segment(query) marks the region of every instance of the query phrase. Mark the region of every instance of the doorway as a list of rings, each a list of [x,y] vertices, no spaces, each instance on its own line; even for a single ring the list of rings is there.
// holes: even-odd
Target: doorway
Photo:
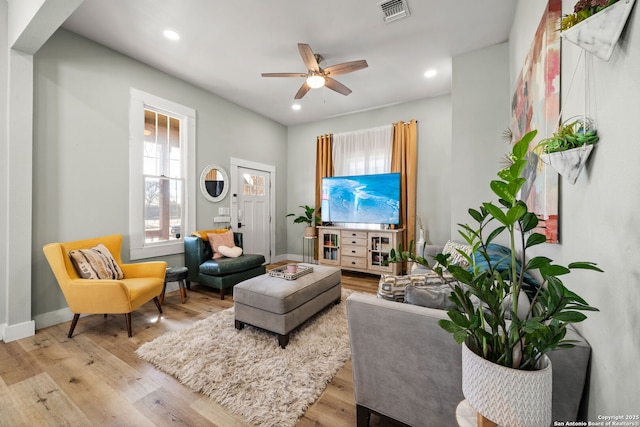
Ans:
[[[235,158],[231,158],[231,183],[230,187],[232,191],[231,216],[231,225],[235,231],[243,233],[243,251],[247,253],[264,255],[267,264],[272,262],[272,254],[275,254],[275,228],[271,219],[275,216],[275,188],[271,185],[275,178],[275,167],[273,166]]]

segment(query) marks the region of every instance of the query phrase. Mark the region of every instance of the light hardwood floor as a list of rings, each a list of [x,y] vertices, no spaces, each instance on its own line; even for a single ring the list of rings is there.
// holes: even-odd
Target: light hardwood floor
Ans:
[[[181,329],[218,311],[233,306],[233,299],[229,295],[222,302],[213,290],[193,285],[185,304],[181,304],[179,292],[173,292],[166,295],[163,306],[164,314],[160,315],[152,301],[132,313],[133,337],[127,338],[124,315],[94,315],[80,318],[72,339],[66,338],[70,322],[39,330],[31,337],[9,343],[0,343],[0,426],[166,426],[170,425],[235,427],[248,425],[242,418],[228,412],[205,396],[192,392],[173,377],[160,371],[136,356],[134,352],[139,346],[169,331]],[[317,402],[311,406],[299,421],[297,426],[354,426],[356,418],[351,365],[349,360],[334,378]],[[342,287],[363,292],[376,293],[378,279],[376,276],[343,272]],[[386,427],[394,425],[373,415],[370,426]]]

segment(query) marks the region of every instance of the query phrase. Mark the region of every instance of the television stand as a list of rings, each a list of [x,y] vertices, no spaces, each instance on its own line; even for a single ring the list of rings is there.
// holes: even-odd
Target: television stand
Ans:
[[[375,274],[383,274],[400,275],[402,268],[402,263],[392,263],[384,266],[384,262],[388,260],[391,249],[396,249],[405,229],[376,230],[320,226],[318,230],[318,264],[334,266],[347,270]]]

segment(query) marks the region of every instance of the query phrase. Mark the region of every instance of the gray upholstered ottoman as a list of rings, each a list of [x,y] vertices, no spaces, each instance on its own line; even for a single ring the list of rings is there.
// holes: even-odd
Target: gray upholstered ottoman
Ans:
[[[341,299],[341,270],[333,267],[313,265],[313,272],[304,275],[294,280],[287,280],[265,274],[240,282],[233,289],[235,320],[235,327],[240,330],[247,324],[276,333],[280,347],[285,348],[289,341],[289,333],[308,319],[332,303],[339,303]]]

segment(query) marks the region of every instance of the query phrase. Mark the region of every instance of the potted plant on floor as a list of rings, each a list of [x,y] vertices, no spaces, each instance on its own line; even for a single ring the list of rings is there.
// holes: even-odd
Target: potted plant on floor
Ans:
[[[576,269],[600,270],[593,262],[575,262],[563,267],[542,255],[527,259],[527,250],[546,241],[545,235],[533,232],[538,222],[536,215],[528,210],[526,203],[518,199],[519,191],[527,180],[521,177],[527,163],[528,147],[537,132],[533,130],[515,144],[509,156],[511,164],[498,172],[499,179],[491,181],[490,186],[500,203],[486,202],[477,209],[469,209],[469,213],[476,225],[460,224],[460,235],[472,248],[471,255],[459,251],[469,264],[468,268],[449,264],[450,255],[435,256],[438,265],[432,269],[451,287],[450,299],[457,307],[447,312],[449,318],[438,321],[441,327],[452,334],[454,339],[463,346],[463,393],[468,402],[481,416],[501,425],[516,426],[548,426],[551,422],[551,364],[546,354],[554,349],[573,346],[571,342],[565,339],[567,325],[585,320],[585,311],[598,311],[582,298],[564,286],[561,277]],[[508,237],[510,253],[497,260],[492,256],[491,243],[504,233]],[[390,261],[397,262],[411,260],[431,268],[428,260],[412,254],[412,244],[409,251],[392,251]],[[536,271],[543,281],[527,298],[521,293],[526,275]],[[445,268],[458,282],[445,281],[443,275]],[[520,302],[527,302],[525,310]],[[498,268],[502,264],[509,268]]]
[[[592,120],[587,117],[574,118],[564,121],[553,135],[540,141],[534,150],[546,164],[550,164],[557,172],[569,180],[570,184],[575,184],[576,180],[584,166],[593,148],[594,144],[598,142],[599,138]]]
[[[294,219],[294,223],[304,223],[307,225],[305,231],[305,236],[310,237],[315,237],[316,233],[315,223],[319,223],[321,221],[320,218],[315,215],[315,209],[307,205],[298,206],[304,210],[303,214],[298,216]],[[289,217],[299,215],[294,213],[291,213],[285,216]]]

